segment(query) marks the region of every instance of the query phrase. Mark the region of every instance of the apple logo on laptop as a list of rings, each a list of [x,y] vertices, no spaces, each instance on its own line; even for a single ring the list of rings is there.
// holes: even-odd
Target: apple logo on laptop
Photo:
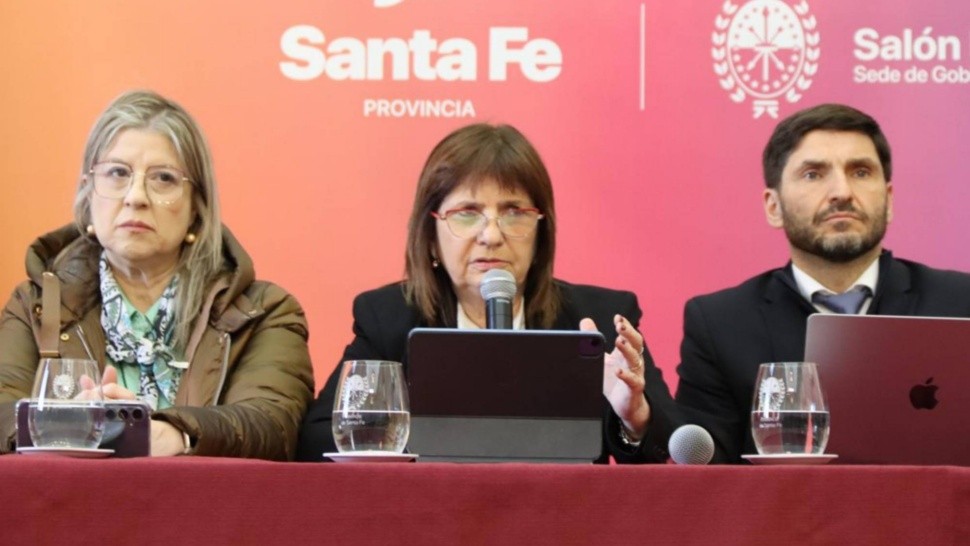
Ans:
[[[939,402],[936,397],[936,392],[939,387],[932,384],[934,378],[930,377],[925,383],[916,385],[910,390],[909,397],[914,408],[919,409],[925,409],[930,410],[936,407]]]

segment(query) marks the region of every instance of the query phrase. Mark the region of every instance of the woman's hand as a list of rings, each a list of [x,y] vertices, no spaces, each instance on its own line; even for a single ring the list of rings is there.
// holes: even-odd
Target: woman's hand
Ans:
[[[103,395],[105,400],[136,400],[136,395],[127,389],[121,386],[117,382],[117,370],[112,366],[106,365],[101,382]]]
[[[132,400],[136,399],[135,394],[117,384],[117,372],[113,366],[106,366],[101,382],[103,400]],[[81,393],[75,398],[85,400],[91,400],[97,398],[95,390],[96,384],[93,379],[85,375],[79,379],[79,384],[81,388]]]
[[[172,456],[182,454],[186,448],[183,435],[181,431],[169,423],[164,421],[152,420],[150,429],[151,435],[151,457]]]
[[[186,446],[182,432],[168,422],[152,420],[150,424],[150,436],[151,456],[171,456],[178,455],[184,452]],[[135,394],[121,386],[117,384],[117,372],[113,366],[106,366],[102,379],[102,389],[105,400],[136,400]]]
[[[614,324],[617,334],[614,350],[604,356],[604,372],[603,393],[627,430],[628,435],[635,439],[640,439],[645,435],[650,416],[650,407],[643,393],[645,385],[643,352],[645,347],[643,338],[622,315],[615,315]],[[585,318],[580,323],[580,330],[589,331],[598,331],[593,319]]]

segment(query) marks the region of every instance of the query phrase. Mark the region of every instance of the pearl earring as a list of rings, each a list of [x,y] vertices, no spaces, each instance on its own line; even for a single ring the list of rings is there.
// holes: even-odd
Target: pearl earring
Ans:
[[[192,244],[196,241],[197,237],[194,233],[187,233],[187,234],[184,239],[186,243],[191,245]]]
[[[92,236],[95,234],[95,230],[94,225],[90,224],[86,226],[86,231],[87,235]]]

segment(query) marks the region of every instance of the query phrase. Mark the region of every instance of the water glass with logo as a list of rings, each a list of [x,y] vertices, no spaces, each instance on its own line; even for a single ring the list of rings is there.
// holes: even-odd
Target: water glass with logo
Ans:
[[[808,362],[761,363],[755,384],[751,418],[751,430],[759,455],[804,454],[815,455],[823,453],[828,440],[830,422],[828,409],[819,380],[816,364]]]
[[[369,360],[344,361],[340,374],[338,388],[332,415],[332,433],[339,452],[380,451],[402,453],[407,443],[410,425],[409,401],[401,363],[396,362]]]
[[[105,423],[105,409],[98,364],[95,360],[56,358],[43,358],[40,362],[28,407],[28,427],[33,446],[45,448],[96,449],[102,440]]]

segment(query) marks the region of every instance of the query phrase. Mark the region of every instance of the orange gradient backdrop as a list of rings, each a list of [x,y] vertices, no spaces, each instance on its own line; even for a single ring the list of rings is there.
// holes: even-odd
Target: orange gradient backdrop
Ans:
[[[356,293],[402,278],[406,224],[418,172],[432,146],[452,129],[474,121],[514,123],[535,143],[552,173],[561,225],[556,275],[567,280],[634,290],[646,315],[641,329],[673,386],[683,304],[689,296],[733,285],[761,270],[783,264],[788,254],[782,235],[766,226],[761,209],[760,151],[776,119],[753,116],[751,101],[735,104],[713,74],[712,46],[716,17],[726,16],[725,3],[609,0],[586,2],[405,0],[385,9],[363,0],[296,0],[285,2],[36,1],[0,3],[0,140],[0,230],[0,285],[8,290],[23,279],[23,251],[35,237],[69,221],[86,133],[108,102],[127,88],[151,88],[181,103],[201,123],[213,150],[224,219],[254,257],[258,276],[278,283],[296,295],[308,313],[316,378],[320,386],[351,338],[351,300]],[[963,234],[968,230],[966,142],[970,141],[970,96],[964,83],[883,84],[854,81],[854,68],[966,66],[970,9],[953,1],[884,2],[877,14],[860,3],[809,3],[821,40],[817,74],[798,102],[779,101],[781,116],[817,102],[851,102],[881,119],[896,153],[896,216],[887,244],[899,255],[946,267],[970,270]],[[337,81],[324,76],[302,82],[284,77],[279,64],[293,61],[281,49],[282,34],[296,25],[313,25],[326,35],[325,47],[338,37],[411,39],[416,30],[427,30],[436,41],[462,37],[476,47],[477,72],[475,81],[392,80],[387,64],[383,80]],[[561,74],[550,82],[531,81],[513,64],[505,82],[488,78],[490,28],[526,27],[529,37],[551,40],[562,52]],[[959,37],[961,57],[931,60],[861,60],[853,36],[864,27],[901,35],[903,28]],[[474,118],[365,116],[366,99],[470,101]]]

